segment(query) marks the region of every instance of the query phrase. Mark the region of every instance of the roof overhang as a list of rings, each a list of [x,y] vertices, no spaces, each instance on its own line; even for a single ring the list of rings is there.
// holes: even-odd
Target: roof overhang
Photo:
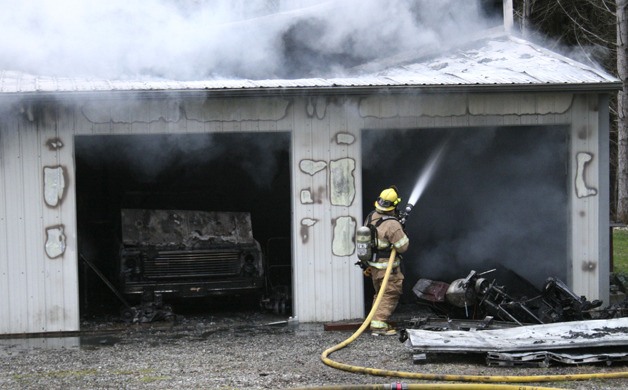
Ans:
[[[403,86],[317,87],[253,88],[232,89],[222,88],[190,89],[113,90],[107,91],[73,91],[4,93],[0,95],[0,100],[72,100],[88,98],[93,99],[104,99],[128,97],[139,98],[152,98],[194,97],[205,98],[257,97],[338,96],[402,95],[433,94],[480,94],[493,93],[497,94],[514,93],[582,93],[609,94],[618,92],[623,87],[621,82],[598,84],[546,84],[542,85],[534,84],[525,85],[517,84],[489,85],[439,85]]]

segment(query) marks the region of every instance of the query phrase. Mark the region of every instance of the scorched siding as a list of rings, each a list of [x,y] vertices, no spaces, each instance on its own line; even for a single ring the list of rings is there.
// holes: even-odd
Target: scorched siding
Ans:
[[[41,104],[37,106],[24,105],[21,115],[17,105],[11,115],[3,116],[2,135],[2,162],[0,166],[4,214],[1,223],[3,249],[0,253],[0,262],[4,270],[2,288],[7,291],[0,298],[2,308],[1,333],[31,333],[79,330],[79,320],[77,265],[76,261],[75,218],[73,193],[66,188],[61,189],[53,183],[46,183],[45,169],[52,169],[56,172],[67,171],[67,166],[73,164],[71,156],[71,143],[63,146],[54,142],[58,125],[57,106]],[[46,200],[46,193],[54,193],[59,195],[54,201]],[[65,155],[59,150],[70,148]],[[69,207],[63,208],[63,202],[68,202]]]
[[[609,280],[607,271],[609,267],[609,216],[608,204],[609,200],[608,181],[602,178],[608,177],[608,124],[601,123],[599,106],[601,102],[608,106],[608,99],[594,95],[580,95],[574,101],[572,109],[570,160],[571,195],[570,202],[572,233],[571,241],[572,245],[571,274],[568,283],[576,293],[587,297],[609,301]]]
[[[341,229],[335,229],[334,223],[357,222],[362,207],[356,177],[360,175],[357,164],[352,172],[340,179],[332,169],[335,160],[357,161],[360,153],[359,143],[355,142],[359,136],[359,130],[352,126],[346,114],[347,107],[355,107],[355,102],[342,100],[338,102],[323,97],[296,99],[294,103],[293,142],[293,185],[296,202],[294,224],[293,244],[295,249],[293,262],[294,272],[295,313],[301,321],[324,321],[361,317],[364,312],[362,290],[363,276],[354,264],[352,236],[334,237],[335,232],[340,234]],[[332,181],[346,179],[356,191],[353,197],[334,200],[332,192]],[[352,254],[334,253],[333,243],[335,238],[344,242]],[[338,134],[348,136],[349,143],[338,142]],[[351,188],[345,188],[349,193]]]
[[[25,254],[26,245],[31,245],[35,242],[29,242],[25,233],[25,207],[37,206],[28,203],[34,198],[24,193],[23,171],[22,160],[24,146],[21,141],[21,136],[18,130],[16,118],[11,118],[3,129],[3,165],[4,177],[3,188],[5,195],[6,218],[4,222],[6,234],[6,250],[3,261],[6,265],[8,273],[6,283],[8,293],[0,298],[8,308],[8,317],[3,318],[3,329],[8,333],[34,331],[28,328],[28,313],[27,298],[29,294],[27,283],[27,268]],[[28,172],[34,174],[38,172]]]
[[[31,100],[11,106],[9,115],[3,115],[0,130],[0,201],[0,333],[28,333],[78,330],[79,326],[78,269],[74,151],[74,135],[159,134],[286,131],[291,133],[291,182],[292,216],[293,314],[302,322],[359,318],[364,315],[363,276],[355,262],[353,230],[362,223],[362,200],[370,204],[376,194],[362,194],[361,132],[365,130],[463,128],[539,125],[566,125],[570,127],[570,152],[568,192],[572,206],[569,234],[572,286],[577,293],[592,299],[605,298],[608,261],[608,229],[600,229],[607,220],[607,194],[600,176],[609,174],[602,141],[608,129],[601,129],[602,118],[596,108],[599,98],[597,94],[514,94],[456,94],[317,96],[226,98],[160,94],[133,100],[121,94],[117,97],[63,101]],[[579,153],[589,153],[593,159],[584,166],[586,188],[596,188],[598,193],[577,197],[575,186]],[[582,267],[597,258],[594,269]]]

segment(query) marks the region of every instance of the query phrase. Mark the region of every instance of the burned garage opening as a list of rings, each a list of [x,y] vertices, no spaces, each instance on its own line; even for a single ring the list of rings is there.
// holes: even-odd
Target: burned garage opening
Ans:
[[[174,311],[217,308],[227,301],[232,308],[258,306],[279,288],[286,297],[290,295],[291,281],[290,235],[291,231],[290,134],[286,132],[267,133],[229,133],[141,135],[101,135],[75,136],[76,184],[81,316],[116,315],[126,306],[162,305],[174,306]],[[288,302],[282,301],[282,309],[289,310]]]
[[[372,209],[373,202],[381,190],[392,184],[399,186],[403,207],[419,182],[425,184],[407,221],[406,229],[412,245],[404,255],[403,268],[405,279],[403,300],[409,301],[417,300],[411,289],[420,278],[449,282],[466,277],[472,269],[478,273],[497,268],[486,278],[495,279],[508,286],[510,293],[528,294],[530,288],[540,289],[548,276],[566,280],[570,261],[568,247],[569,217],[568,206],[569,130],[567,126],[519,126],[514,127],[393,130],[363,130],[363,137],[363,171],[364,216]],[[365,297],[368,303],[372,296],[372,288],[368,282]],[[432,176],[425,177],[426,167],[433,163]]]

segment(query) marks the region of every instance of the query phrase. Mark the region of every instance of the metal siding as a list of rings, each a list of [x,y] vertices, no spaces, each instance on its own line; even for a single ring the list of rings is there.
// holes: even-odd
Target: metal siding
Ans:
[[[471,115],[503,115],[507,114],[524,115],[549,114],[564,113],[568,111],[572,103],[573,95],[567,94],[544,94],[523,93],[514,95],[505,100],[502,96],[494,94],[481,94],[475,95],[469,101],[469,111]]]
[[[66,330],[64,322],[60,319],[59,312],[60,309],[71,311],[78,309],[64,307],[63,292],[67,288],[64,284],[63,273],[63,262],[66,261],[65,255],[58,258],[52,259],[48,258],[45,253],[41,255],[46,259],[42,268],[45,273],[45,282],[44,286],[45,296],[43,300],[45,309],[45,329],[48,331],[62,331]],[[57,116],[57,122],[41,129],[40,147],[42,147],[41,154],[41,164],[40,171],[45,167],[54,167],[59,166],[58,152],[42,146],[49,140],[53,138],[58,138],[63,144],[61,150],[71,148],[71,136],[63,136],[58,133],[57,129],[63,128],[68,119],[67,117],[59,107],[52,107],[56,110]],[[40,201],[43,206],[41,219],[42,221],[42,236],[38,247],[43,249],[46,238],[45,233],[46,228],[64,224],[60,217],[58,207],[45,206],[43,201]],[[66,183],[66,192],[68,183]],[[66,201],[61,199],[60,202]],[[43,182],[42,178],[39,182]]]
[[[313,315],[307,311],[307,304],[305,298],[311,290],[307,273],[310,268],[306,262],[309,256],[305,251],[306,247],[302,243],[302,227],[300,222],[308,214],[310,205],[305,205],[300,202],[300,194],[302,189],[307,188],[312,188],[312,184],[310,178],[304,175],[299,168],[299,163],[304,156],[308,151],[310,143],[304,128],[304,126],[297,126],[298,122],[293,105],[292,114],[292,164],[293,168],[291,173],[292,189],[292,197],[293,201],[292,206],[293,224],[292,235],[293,251],[292,268],[293,306],[292,310],[294,315],[304,321]]]
[[[335,287],[333,283],[333,275],[331,245],[332,239],[330,221],[330,216],[331,207],[329,183],[330,174],[329,155],[329,126],[327,117],[318,118],[319,112],[306,119],[310,122],[312,137],[312,160],[317,161],[323,161],[327,164],[324,170],[313,175],[312,185],[313,189],[324,188],[324,197],[321,203],[315,203],[312,214],[312,218],[316,219],[317,223],[312,227],[311,242],[314,248],[314,268],[316,299],[316,318],[331,319],[333,310],[333,299],[335,292]],[[316,101],[318,110],[321,103]],[[297,106],[297,110],[307,108]]]
[[[598,225],[600,208],[599,206],[601,194],[599,173],[601,172],[598,142],[599,142],[598,121],[596,113],[591,111],[593,103],[590,96],[584,95],[577,95],[572,108],[572,116],[570,158],[570,179],[571,187],[569,192],[571,201],[571,246],[572,250],[571,263],[571,279],[568,283],[576,294],[584,296],[591,300],[599,298],[600,294],[599,288],[600,272],[598,253],[599,244]],[[585,165],[584,176],[587,186],[597,190],[597,195],[579,197],[576,193],[577,158],[579,153],[588,153],[592,155],[592,160]]]
[[[386,130],[392,128],[491,126],[503,124],[549,124],[574,122],[572,129],[571,162],[575,158],[574,153],[582,150],[595,152],[599,149],[597,128],[600,117],[587,111],[594,108],[579,95],[568,112],[540,115],[535,113],[519,115],[516,107],[510,107],[501,114],[433,116],[433,109],[442,112],[443,108],[427,99],[420,115],[384,118],[376,111],[363,118],[358,113],[357,98],[348,98],[337,106],[322,99],[317,99],[317,106],[326,110],[324,116],[308,115],[307,97],[297,98],[288,107],[277,102],[279,117],[262,121],[248,116],[244,121],[236,111],[246,105],[253,111],[262,109],[255,100],[240,100],[237,105],[227,104],[227,100],[211,113],[211,119],[166,121],[154,127],[154,116],[160,114],[161,103],[146,101],[127,114],[132,122],[97,123],[83,114],[81,109],[59,111],[58,123],[42,132],[34,144],[30,134],[21,135],[15,118],[10,120],[0,134],[0,176],[2,208],[0,208],[0,239],[4,244],[0,250],[0,278],[1,302],[0,333],[24,332],[39,321],[27,317],[37,311],[46,310],[45,328],[49,331],[66,331],[79,329],[75,189],[73,153],[74,134],[127,133],[205,131],[262,131],[282,129],[292,129],[291,173],[293,221],[293,313],[303,322],[335,320],[361,317],[364,313],[363,288],[364,279],[351,256],[334,256],[332,252],[333,219],[342,216],[353,216],[359,226],[362,216],[360,131],[365,128]],[[598,289],[599,281],[591,282],[591,276],[578,273],[576,257],[588,256],[587,249],[603,251],[604,239],[596,224],[602,224],[600,198],[573,199],[572,220],[580,219],[571,231],[574,257],[573,279],[577,279],[578,293],[586,285],[582,293],[591,298],[591,288]],[[24,210],[37,202],[34,210],[42,207],[41,177],[35,181],[23,176],[33,174],[34,161],[22,164],[22,157],[37,155],[37,147],[41,148],[41,162],[35,175],[41,175],[42,166],[61,165],[67,169],[66,196],[57,208],[43,207],[42,215]],[[62,258],[44,260],[45,276],[44,283],[29,304],[27,285],[41,282],[36,263],[26,266],[26,245],[31,254],[43,249],[43,227],[60,224],[65,226],[66,250]],[[329,197],[329,162],[344,157],[356,158],[355,173],[356,198],[351,206],[333,206]],[[303,172],[298,166],[302,160],[325,161],[327,165],[324,170],[313,175]],[[42,148],[45,138],[57,134],[65,145],[56,153]],[[310,189],[316,197],[323,188],[321,203],[301,204],[299,195],[302,189]],[[338,131],[351,132],[357,139],[350,145],[338,145],[332,140]],[[577,128],[587,125],[592,132],[586,140],[577,140]],[[587,172],[605,173],[597,154]],[[34,226],[40,226],[40,239],[36,242],[27,238]],[[316,225],[303,227],[302,221],[308,218],[317,219]],[[604,182],[594,175],[587,180],[595,180],[599,188]],[[549,112],[556,108],[539,107],[538,112]],[[586,210],[586,219],[577,215],[580,209]],[[595,280],[608,276],[600,271]],[[103,109],[110,110],[104,100]],[[44,292],[45,300],[38,299]],[[570,184],[573,185],[573,167]],[[44,222],[30,221],[39,218]]]
[[[67,111],[67,119],[63,116],[61,116],[62,123],[59,123],[58,128],[59,135],[65,141],[65,147],[70,148],[74,141],[70,142],[70,138],[72,138],[76,135],[86,135],[93,134],[93,123],[89,121],[81,111],[81,107],[78,105]]]
[[[339,214],[332,217],[345,216],[350,216],[355,219],[356,227],[361,226],[362,222],[361,159],[360,127],[352,114],[355,110],[356,102],[348,99],[341,107],[333,106],[331,125],[331,137],[335,138],[337,134],[341,132],[351,134],[354,138],[354,142],[347,145],[333,143],[336,154],[332,155],[332,159],[345,158],[352,158],[355,162],[355,169],[353,175],[355,190],[355,197],[350,206],[342,207]],[[360,318],[364,317],[364,283],[365,279],[360,268],[355,265],[357,258],[355,252],[351,255],[334,259],[338,262],[338,279],[336,283],[342,290],[341,301],[336,304],[340,307],[334,312],[334,320]]]
[[[60,330],[72,331],[80,329],[79,294],[78,257],[77,229],[76,222],[76,189],[74,157],[74,135],[78,132],[76,127],[79,122],[80,110],[72,108],[59,116],[56,132],[65,145],[49,157],[56,159],[59,165],[64,167],[67,178],[65,196],[59,206],[50,211],[48,215],[52,222],[63,225],[66,242],[66,250],[60,262],[49,263],[51,271],[55,272],[55,281],[49,285],[55,300],[52,307],[48,307],[59,317],[49,320],[55,322]],[[58,290],[58,286],[64,287]]]
[[[346,208],[331,205],[329,183],[330,178],[329,165],[331,158],[336,158],[334,146],[331,142],[331,114],[327,112],[327,99],[317,99],[311,102],[301,98],[295,103],[294,162],[295,172],[293,176],[295,203],[295,248],[294,275],[295,313],[303,322],[343,319],[355,317],[354,313],[362,314],[362,304],[361,289],[357,293],[351,288],[361,280],[356,278],[356,273],[351,261],[346,258],[334,256],[332,252],[333,228],[333,218],[346,212]],[[306,160],[325,163],[325,169],[311,175],[299,169],[299,162]],[[311,204],[300,204],[300,190],[310,190],[316,199]],[[311,227],[302,226],[302,221],[312,219],[317,222]],[[303,240],[303,234],[307,234],[307,240]],[[359,305],[354,305],[357,299]]]
[[[25,236],[24,211],[25,206],[23,181],[21,136],[18,127],[17,121],[12,118],[10,121],[11,125],[6,134],[6,143],[4,163],[5,167],[7,188],[6,194],[7,214],[7,233],[6,237],[8,272],[8,291],[9,317],[3,320],[8,322],[7,333],[19,333],[28,331],[28,304],[27,299],[28,295],[25,250],[27,244]]]
[[[349,145],[335,144],[334,137],[339,132],[351,132],[358,140],[361,121],[349,123],[347,111],[354,120],[357,107],[354,101],[345,102],[339,106],[329,102],[325,99],[315,99],[310,101],[299,100],[295,105],[296,114],[293,151],[295,172],[293,176],[295,204],[295,268],[294,275],[295,313],[303,322],[335,320],[358,318],[364,316],[363,278],[359,269],[353,265],[355,259],[351,256],[337,256],[332,253],[333,230],[333,220],[341,216],[350,216],[356,219],[356,223],[361,223],[360,171],[358,162],[354,174],[356,190],[355,199],[350,206],[332,205],[330,198],[330,161],[342,158],[360,156],[360,142]],[[301,160],[321,161],[326,163],[325,169],[312,175],[303,172],[298,167]],[[310,204],[299,203],[300,193],[302,189],[308,189],[316,196],[323,196]],[[304,218],[311,218],[317,221],[313,227],[305,228],[299,225]],[[302,243],[301,229],[308,234],[307,242]]]
[[[361,133],[364,128],[364,121],[357,114],[357,102],[353,104],[346,106],[345,110],[347,118],[347,130],[355,136],[355,142],[350,146],[354,149],[351,154],[355,157],[356,163],[355,174],[356,196],[351,214],[355,216],[357,227],[361,226],[365,216],[363,214],[363,201],[364,195],[362,192],[362,138]],[[371,282],[362,275],[362,271],[359,267],[352,265],[355,269],[353,275],[351,286],[352,295],[351,304],[350,318],[365,318],[365,306],[364,291],[365,283]],[[351,264],[357,263],[357,253],[349,259]]]
[[[27,331],[32,332],[40,332],[45,331],[45,323],[46,311],[41,302],[45,301],[44,286],[45,282],[43,273],[45,257],[43,242],[45,242],[41,220],[42,205],[43,201],[42,169],[39,158],[38,124],[33,121],[23,120],[19,129],[21,137],[24,207],[25,251],[23,260],[25,267],[25,271],[27,304],[23,309],[27,311]],[[37,122],[43,118],[36,118]]]
[[[79,310],[78,255],[77,231],[76,198],[74,154],[74,130],[71,125],[60,122],[59,133],[67,143],[65,147],[58,152],[59,164],[65,168],[67,177],[66,190],[65,198],[58,208],[60,222],[64,225],[66,244],[66,248],[61,266],[61,276],[63,280],[63,294],[62,313],[63,329],[68,330],[79,330],[80,323]],[[70,120],[73,118],[66,118]]]
[[[610,165],[609,148],[609,128],[610,124],[609,115],[609,99],[608,95],[598,96],[599,101],[597,102],[598,112],[598,141],[599,169],[598,173],[599,177],[599,219],[597,228],[598,230],[598,260],[599,290],[598,299],[601,299],[606,304],[610,303],[610,280],[609,276],[610,268],[610,199],[610,180],[609,169]]]
[[[293,107],[293,165],[292,180],[294,187],[295,206],[293,211],[294,219],[293,243],[294,247],[293,266],[293,300],[294,304],[293,313],[303,322],[313,321],[316,317],[316,298],[314,264],[314,247],[309,236],[303,236],[307,233],[311,235],[311,229],[303,225],[302,221],[306,218],[312,218],[314,204],[301,204],[299,195],[300,191],[307,188],[314,192],[313,177],[303,172],[299,167],[300,162],[305,159],[313,159],[311,125],[310,121],[306,120],[304,110],[296,110],[296,101]]]
[[[71,246],[76,244],[71,239],[66,241],[68,252],[59,258],[51,259],[45,254],[46,227],[63,224],[72,236],[73,222],[63,222],[74,219],[73,199],[64,219],[59,217],[61,206],[55,207],[46,206],[44,200],[43,166],[55,167],[59,163],[55,152],[49,150],[46,141],[56,135],[57,119],[47,107],[36,111],[35,116],[29,119],[26,115],[7,115],[7,127],[3,126],[2,139],[1,181],[2,219],[0,226],[0,238],[3,244],[0,254],[2,285],[0,333],[30,333],[77,330],[79,325],[77,292],[78,284],[76,261],[72,262],[66,255],[73,252]],[[66,151],[66,160],[72,164],[71,144],[64,140]]]
[[[10,306],[9,293],[9,280],[10,276],[9,272],[8,237],[7,209],[8,209],[6,194],[9,188],[9,184],[6,171],[7,165],[5,162],[9,145],[6,140],[12,122],[0,116],[0,244],[0,282],[0,334],[9,333]]]
[[[353,303],[351,286],[353,287],[357,267],[353,267],[351,262],[352,256],[338,256],[329,251],[332,258],[332,283],[334,286],[332,319],[337,320],[341,313],[348,315],[351,311],[351,304]],[[329,151],[329,162],[336,160],[349,157],[347,146],[336,142],[336,135],[340,132],[346,132],[347,128],[344,110],[340,109],[337,105],[332,102],[326,102],[326,113],[328,118],[329,136],[328,141],[330,146]],[[350,209],[355,202],[355,198],[350,206],[332,206],[331,215],[331,219],[329,224],[332,235],[331,240],[336,239],[333,229],[334,227],[333,222],[340,217],[351,216]],[[357,172],[354,170],[354,177]],[[332,245],[331,249],[333,249],[333,240]]]
[[[286,115],[282,118],[281,123],[275,126],[289,129],[291,133],[290,146],[290,182],[292,219],[291,223],[292,227],[291,232],[291,255],[292,253],[291,266],[292,296],[292,309],[293,315],[297,318],[302,306],[301,302],[304,295],[302,286],[296,283],[305,282],[305,278],[301,277],[303,268],[300,263],[302,254],[300,242],[300,235],[299,214],[302,213],[299,194],[301,189],[301,182],[297,182],[297,178],[301,175],[298,167],[299,155],[296,153],[298,146],[302,146],[303,138],[301,138],[296,128],[296,118],[294,104],[286,111]]]

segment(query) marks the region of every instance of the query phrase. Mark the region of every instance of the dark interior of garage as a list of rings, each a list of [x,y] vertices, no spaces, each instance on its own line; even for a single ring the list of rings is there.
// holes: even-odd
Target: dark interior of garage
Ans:
[[[537,127],[515,127],[448,129],[364,130],[362,152],[364,157],[362,166],[364,206],[363,212],[365,216],[373,209],[373,203],[382,190],[393,184],[399,188],[403,207],[434,151],[443,147],[439,163],[406,222],[406,231],[410,239],[410,246],[404,257],[402,270],[405,276],[402,303],[416,299],[411,289],[420,278],[447,282],[466,277],[471,270],[481,272],[497,269],[486,277],[494,279],[514,294],[525,295],[541,287],[547,277],[555,277],[565,281],[567,273],[568,221],[567,193],[568,189],[568,130],[565,126]],[[365,297],[368,306],[373,293],[370,281],[366,281]]]
[[[371,211],[373,202],[381,190],[392,184],[399,186],[404,206],[435,149],[443,147],[442,157],[410,216],[405,227],[412,243],[404,257],[404,303],[413,301],[412,285],[421,278],[450,282],[466,276],[471,269],[480,272],[496,269],[489,277],[498,279],[512,292],[526,294],[529,288],[539,288],[549,276],[565,280],[567,274],[568,190],[568,132],[565,126],[446,129],[363,130],[362,134],[363,174],[364,215]],[[273,284],[291,286],[290,263],[291,201],[289,133],[216,133],[175,135],[102,135],[76,136],[75,144],[79,255],[93,263],[115,287],[119,275],[117,265],[120,255],[120,210],[127,208],[250,212],[254,237],[273,260]],[[79,260],[81,315],[117,315],[122,303],[102,279],[84,261]],[[177,310],[203,310],[215,304],[257,305],[258,301],[223,296],[175,301]],[[372,288],[367,280],[365,292],[367,306],[372,298]]]
[[[81,311],[82,317],[107,315],[116,316],[123,305],[116,293],[120,278],[118,265],[121,247],[121,209],[147,209],[249,212],[254,238],[259,242],[266,259],[266,285],[261,293],[263,298],[275,286],[291,286],[290,232],[291,228],[290,133],[276,132],[272,133],[241,133],[162,135],[95,135],[75,137],[76,186]],[[182,299],[173,298],[174,311],[201,311],[222,305],[250,307],[260,305],[258,293],[243,297],[226,294],[217,296]],[[102,275],[98,274],[87,262],[91,263]]]

